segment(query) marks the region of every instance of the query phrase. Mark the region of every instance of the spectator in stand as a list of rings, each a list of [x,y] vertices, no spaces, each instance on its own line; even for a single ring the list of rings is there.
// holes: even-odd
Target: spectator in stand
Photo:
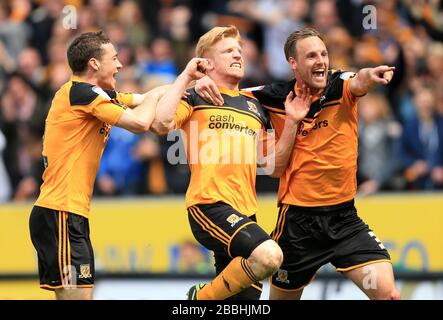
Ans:
[[[35,48],[31,47],[27,47],[20,52],[18,59],[17,71],[28,79],[33,85],[38,86],[43,82],[45,69],[42,64],[39,52]]]
[[[247,38],[243,38],[242,43],[243,54],[245,67],[245,75],[240,84],[240,86],[244,88],[249,87],[253,87],[261,85],[270,81],[270,77],[265,67],[265,65],[257,46],[255,42]]]
[[[322,34],[327,34],[329,30],[334,27],[339,25],[338,15],[335,0],[318,0],[312,4],[311,10],[312,16],[312,26]]]
[[[436,111],[436,103],[434,94],[432,90],[427,88],[417,88],[414,98],[414,102],[416,110],[416,117],[410,119],[405,122],[401,144],[401,157],[404,167],[404,174],[409,184],[410,189],[417,190],[429,190],[443,188],[443,163],[442,159],[443,139],[443,119]]]
[[[394,176],[399,167],[395,157],[401,132],[401,128],[400,124],[393,120],[389,104],[386,98],[380,94],[373,93],[361,98],[358,105],[359,125],[358,180],[358,193],[361,195],[367,195],[372,194],[382,189],[397,189],[401,186],[393,184],[398,181]]]
[[[305,0],[243,0],[241,1],[231,1],[230,7],[232,11],[242,14],[260,23],[263,27],[263,42],[265,58],[267,62],[267,68],[271,77],[276,81],[283,80],[288,80],[292,76],[287,67],[287,63],[284,55],[281,49],[285,42],[287,35],[294,30],[302,29],[306,23],[304,21],[308,13],[309,7],[309,2]]]
[[[342,27],[337,26],[330,29],[326,34],[326,40],[328,44],[328,52],[331,62],[330,68],[334,69],[351,70],[351,54],[354,43],[352,38],[346,29]]]
[[[28,27],[24,22],[31,9],[29,1],[0,1],[0,40],[3,42],[8,53],[15,62],[20,52],[25,48],[31,32]]]
[[[143,187],[145,182],[144,175],[145,176],[143,162],[138,159],[134,156],[134,151],[143,136],[137,135],[115,126],[111,131],[109,139],[103,155],[97,177],[97,190],[98,194],[110,196],[121,195],[133,195],[142,194]]]
[[[45,119],[49,107],[44,100],[40,97],[35,89],[29,81],[21,75],[14,73],[9,77],[7,86],[3,95],[0,100],[0,123],[2,123],[2,129],[7,141],[7,146],[5,152],[5,162],[13,187],[16,188],[23,177],[28,176],[33,165],[33,159],[29,151],[29,142],[35,142],[35,135],[40,141],[43,134]]]
[[[151,55],[148,61],[145,61],[143,68],[144,74],[146,77],[155,76],[159,76],[164,78],[167,83],[172,83],[175,79],[177,75],[177,68],[174,61],[172,52],[171,43],[168,39],[164,38],[157,38],[152,41],[150,48],[150,53]]]

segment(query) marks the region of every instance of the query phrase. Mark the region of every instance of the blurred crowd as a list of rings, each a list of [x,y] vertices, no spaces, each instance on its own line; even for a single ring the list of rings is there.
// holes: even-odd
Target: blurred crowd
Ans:
[[[443,0],[388,0],[376,1],[354,0],[152,0],[148,1],[126,0],[0,0],[0,201],[34,199],[38,193],[43,169],[41,153],[45,119],[54,93],[70,76],[65,50],[73,37],[81,33],[103,29],[116,47],[124,68],[119,72],[117,90],[125,92],[144,92],[159,85],[171,83],[193,55],[194,46],[200,35],[216,25],[235,24],[242,32],[246,73],[241,88],[291,79],[291,73],[283,54],[283,44],[290,33],[305,26],[312,26],[323,34],[329,51],[331,68],[354,71],[360,68],[386,64],[397,67],[394,79],[387,87],[378,88],[361,99],[359,105],[360,132],[358,179],[360,195],[381,191],[443,189]],[[167,160],[168,149],[175,142],[151,134],[135,135],[114,126],[104,153],[95,188],[98,195],[128,195],[184,193],[190,176],[186,164],[172,165]],[[278,182],[268,177],[258,176],[257,191],[275,191]]]

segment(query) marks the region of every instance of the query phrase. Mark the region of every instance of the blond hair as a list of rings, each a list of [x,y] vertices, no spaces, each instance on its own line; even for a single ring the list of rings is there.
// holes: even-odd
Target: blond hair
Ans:
[[[215,27],[200,37],[196,47],[196,56],[200,58],[204,57],[204,56],[211,48],[214,44],[221,40],[225,38],[233,38],[241,42],[241,39],[239,31],[237,27],[232,25],[225,27]]]

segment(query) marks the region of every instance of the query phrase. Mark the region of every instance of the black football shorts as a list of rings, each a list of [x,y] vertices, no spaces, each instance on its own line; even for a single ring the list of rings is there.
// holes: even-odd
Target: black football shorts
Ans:
[[[284,260],[280,269],[272,278],[271,283],[278,288],[286,290],[299,290],[308,284],[314,277],[318,269],[325,264],[330,263],[335,266],[337,271],[342,272],[348,271],[368,264],[385,261],[390,262],[390,255],[381,242],[357,214],[353,200],[330,207],[317,207],[313,208],[288,205],[282,205],[279,214],[277,224],[271,236],[280,246],[284,255]]]
[[[37,206],[34,206],[31,212],[29,225],[32,242],[38,254],[38,265],[41,288],[51,290],[62,288],[93,287],[95,275],[94,264],[94,256],[89,234],[89,222],[87,218],[79,215],[63,211],[54,210]]]

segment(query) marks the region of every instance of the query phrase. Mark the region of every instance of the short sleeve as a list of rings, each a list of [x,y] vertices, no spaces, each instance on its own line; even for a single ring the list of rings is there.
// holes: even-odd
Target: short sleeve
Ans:
[[[262,129],[259,131],[258,138],[258,154],[259,158],[268,156],[269,152],[275,149],[276,135],[275,137],[276,132],[272,130],[268,130]]]
[[[268,110],[269,112],[270,120],[272,127],[275,131],[277,139],[281,136],[284,127],[285,121],[285,114],[280,112],[275,112]]]
[[[111,96],[101,88],[85,83],[74,82],[69,94],[70,104],[72,109],[86,114],[90,114],[108,124],[113,125],[117,123],[126,108],[124,105],[115,100],[116,96]]]
[[[116,98],[118,102],[128,107],[133,105],[133,102],[134,94],[130,93],[124,93],[118,92]]]
[[[111,125],[115,125],[118,121],[126,108],[123,105],[114,103],[100,96],[98,96],[95,100],[93,104],[91,104],[91,111],[92,115],[105,122]]]
[[[182,127],[186,121],[188,121],[192,114],[193,109],[191,105],[187,102],[183,100],[181,100],[176,112],[174,119],[175,123],[175,128],[177,129]]]
[[[342,99],[341,104],[345,106],[354,106],[360,97],[355,96],[351,93],[350,88],[350,83],[351,79],[348,79],[343,81],[343,86]]]

